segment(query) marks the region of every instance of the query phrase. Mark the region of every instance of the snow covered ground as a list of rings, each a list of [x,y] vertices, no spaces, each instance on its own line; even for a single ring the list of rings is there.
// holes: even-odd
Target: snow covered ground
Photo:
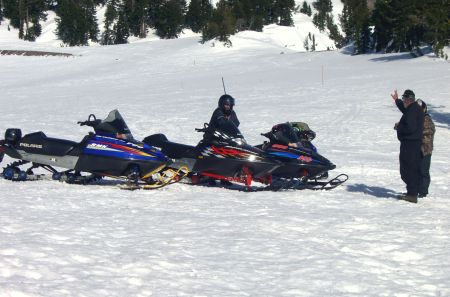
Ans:
[[[241,121],[241,130],[251,144],[263,142],[261,134],[274,124],[286,121],[306,121],[318,136],[314,142],[321,153],[338,166],[331,174],[346,173],[351,177],[346,184],[329,192],[298,191],[246,193],[223,189],[178,184],[155,191],[122,191],[107,183],[86,186],[70,185],[52,181],[27,182],[23,183],[0,180],[0,297],[124,296],[450,296],[450,208],[449,204],[450,116],[450,63],[429,56],[413,59],[407,54],[350,56],[344,52],[299,53],[269,38],[264,43],[242,36],[232,49],[198,44],[198,37],[101,47],[55,48],[50,45],[19,42],[0,38],[0,49],[38,49],[74,53],[72,58],[0,56],[1,108],[0,131],[16,126],[26,133],[43,130],[48,136],[79,141],[90,129],[75,124],[92,113],[101,118],[117,107],[137,139],[159,132],[178,142],[194,144],[202,137],[193,130],[207,122],[222,92],[221,76],[225,79],[227,91],[237,99],[236,110]],[[401,92],[408,87],[428,103],[437,127],[432,165],[430,195],[416,205],[394,199],[394,193],[405,190],[398,171],[398,143],[393,126],[400,116],[389,95],[396,88]],[[13,160],[5,157],[2,166]]]

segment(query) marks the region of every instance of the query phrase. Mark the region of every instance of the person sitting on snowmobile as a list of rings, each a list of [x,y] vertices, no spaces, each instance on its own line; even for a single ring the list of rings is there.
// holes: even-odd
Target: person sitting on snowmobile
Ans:
[[[233,108],[235,104],[235,100],[230,94],[225,94],[220,97],[218,102],[218,106],[213,113],[209,122],[208,129],[203,138],[205,142],[210,142],[212,138],[213,131],[218,130],[228,130],[230,125],[234,125],[238,131],[237,127],[241,124],[240,123],[235,112]],[[226,186],[230,186],[231,184],[229,181],[221,180],[221,184]],[[215,184],[215,179],[211,178],[207,181],[211,185]]]
[[[315,132],[311,130],[307,124],[302,122],[285,122],[287,123],[278,124],[272,127],[271,132],[271,142],[285,145],[296,148],[303,147],[301,148],[306,148],[316,151],[315,147],[313,146],[311,142],[315,137]]]
[[[312,130],[310,128],[307,123],[301,122],[290,122],[297,136],[300,141],[301,146],[305,147],[317,152],[317,150],[313,144],[310,142],[316,137],[316,133]]]
[[[218,102],[218,106],[213,113],[213,114],[209,123],[209,127],[214,130],[219,129],[220,130],[222,126],[232,123],[237,127],[238,127],[240,123],[235,112],[233,108],[235,104],[235,99],[231,95],[225,94],[220,97]]]

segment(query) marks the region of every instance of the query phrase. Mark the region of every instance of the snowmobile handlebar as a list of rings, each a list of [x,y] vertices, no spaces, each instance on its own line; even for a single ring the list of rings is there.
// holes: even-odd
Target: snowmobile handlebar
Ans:
[[[89,126],[95,128],[101,121],[100,119],[96,119],[95,115],[94,114],[90,114],[87,121],[78,121],[77,124],[79,124],[81,126]]]
[[[273,134],[273,133],[269,131],[270,132],[262,133],[260,135],[265,137],[272,141],[274,139]]]
[[[202,128],[195,128],[195,131],[198,132],[207,132],[209,129],[209,125],[206,123],[204,123],[204,127]]]

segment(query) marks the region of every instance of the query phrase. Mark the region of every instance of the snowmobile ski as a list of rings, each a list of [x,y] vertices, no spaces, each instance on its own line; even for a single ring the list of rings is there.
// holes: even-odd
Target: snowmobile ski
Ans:
[[[168,185],[180,182],[183,179],[190,173],[187,167],[182,167],[177,170],[171,168],[167,168],[164,170],[156,173],[152,175],[152,176],[145,180],[145,183],[141,183],[137,182],[138,183],[129,182],[125,184],[119,186],[120,189],[125,190],[150,190],[159,189]]]

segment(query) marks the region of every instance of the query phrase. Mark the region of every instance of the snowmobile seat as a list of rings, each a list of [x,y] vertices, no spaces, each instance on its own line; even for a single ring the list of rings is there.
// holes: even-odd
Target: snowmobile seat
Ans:
[[[43,132],[36,132],[25,135],[18,144],[18,148],[24,150],[29,153],[41,154],[45,155],[58,156],[63,156],[68,154],[72,150],[78,146],[78,143],[72,141],[47,137]]]
[[[178,159],[183,158],[196,158],[197,156],[196,148],[193,146],[182,144],[177,143],[169,141],[164,134],[155,134],[144,138],[143,142],[149,145],[161,148],[162,152],[170,158]]]

